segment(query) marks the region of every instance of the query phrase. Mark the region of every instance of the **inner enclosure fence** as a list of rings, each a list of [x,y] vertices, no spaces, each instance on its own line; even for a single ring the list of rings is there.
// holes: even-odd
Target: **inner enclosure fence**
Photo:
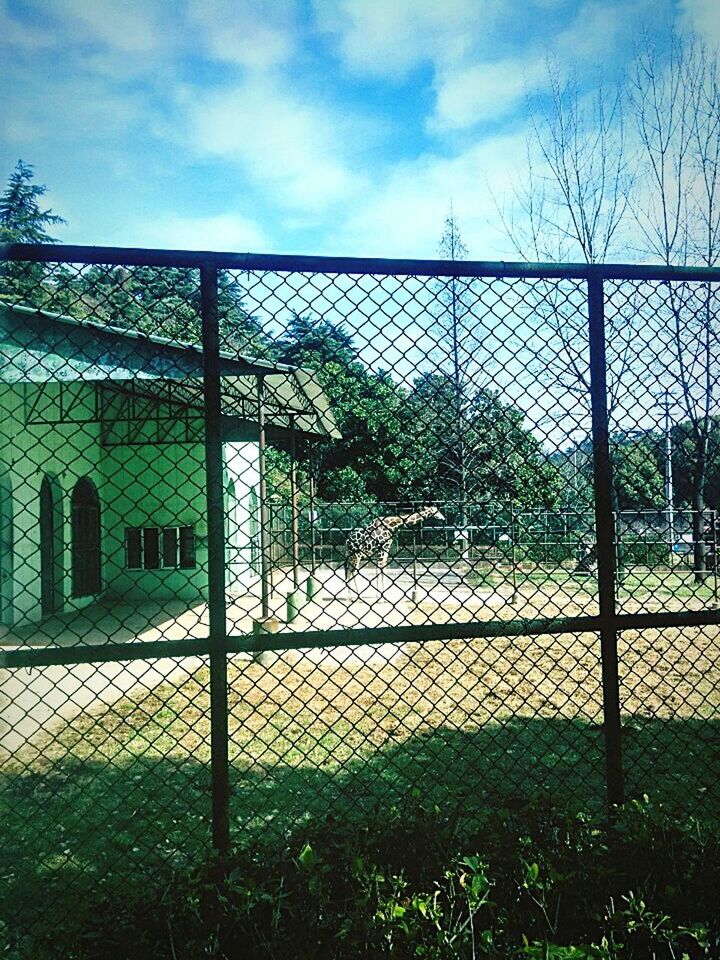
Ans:
[[[396,803],[418,790],[431,801],[457,804],[469,822],[493,804],[545,794],[590,806],[653,790],[664,803],[719,820],[720,616],[717,605],[720,488],[719,269],[364,260],[16,245],[5,248],[0,273],[0,388],[4,397],[0,441],[0,751],[6,843],[2,861],[7,916],[32,917],[40,886],[58,897],[119,875],[131,880],[192,861],[203,849],[282,842],[321,818]]]

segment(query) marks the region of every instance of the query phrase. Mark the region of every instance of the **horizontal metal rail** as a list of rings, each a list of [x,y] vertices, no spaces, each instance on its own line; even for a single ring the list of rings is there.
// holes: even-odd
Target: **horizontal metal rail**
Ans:
[[[8,260],[56,263],[60,262],[194,268],[199,269],[203,266],[226,270],[316,273],[386,276],[448,276],[541,279],[568,279],[587,280],[592,277],[609,280],[682,281],[720,282],[720,267],[668,266],[657,264],[635,264],[533,263],[494,261],[465,261],[308,256],[155,249],[55,244],[0,244],[0,260]]]
[[[455,623],[312,631],[283,632],[275,634],[246,634],[228,635],[227,653],[278,652],[339,646],[350,647],[368,645],[423,643],[440,640],[470,640],[495,638],[501,636],[534,636],[596,632],[601,629],[601,618],[597,616],[524,620],[498,620]],[[18,648],[0,651],[0,668],[9,669],[117,661],[127,661],[209,656],[211,639],[205,636],[175,640],[85,645],[79,644],[67,647]],[[720,609],[694,611],[618,614],[605,620],[616,630],[686,627],[720,626]]]

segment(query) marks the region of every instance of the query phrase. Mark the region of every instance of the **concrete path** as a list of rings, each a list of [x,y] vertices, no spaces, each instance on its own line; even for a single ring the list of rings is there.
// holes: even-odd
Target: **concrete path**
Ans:
[[[202,657],[188,657],[59,666],[0,670],[0,763],[42,733],[86,710],[108,707],[140,686],[149,690],[166,681],[179,682],[203,665]],[[286,623],[286,596],[293,586],[288,570],[275,577],[269,611],[279,619],[282,630],[303,631],[395,626],[419,622],[413,614],[419,603],[436,605],[439,612],[445,606],[444,620],[451,608],[503,605],[508,600],[483,587],[470,588],[455,574],[425,570],[416,582],[409,573],[389,570],[385,589],[378,591],[374,571],[362,571],[351,591],[341,574],[325,567],[315,572],[320,589],[292,623]],[[208,615],[206,603],[190,607],[179,601],[134,604],[105,601],[76,612],[55,616],[6,634],[0,642],[4,649],[51,646],[103,645],[109,642],[130,643],[203,637],[208,635]],[[305,650],[301,655],[318,662],[328,658],[344,663],[387,663],[399,655],[402,645],[390,643],[375,645],[349,645]],[[228,633],[247,636],[262,613],[258,591],[240,597],[228,596]]]
[[[26,669],[0,670],[0,763],[38,735],[90,708],[111,705],[140,685],[150,690],[169,679],[178,682],[181,677],[195,672],[204,662],[201,658],[187,657],[183,659],[164,658],[149,660],[49,666]],[[109,643],[145,642],[207,636],[207,605],[188,608],[187,604],[172,601],[162,604],[96,603],[80,611],[57,615],[13,631],[3,638],[2,648],[95,646]]]
[[[188,657],[181,661],[174,659],[86,664],[0,671],[0,765],[26,744],[30,744],[37,735],[63,721],[67,721],[87,709],[111,705],[139,686],[151,690],[167,680],[178,682],[182,676],[192,675],[203,663],[202,658]]]

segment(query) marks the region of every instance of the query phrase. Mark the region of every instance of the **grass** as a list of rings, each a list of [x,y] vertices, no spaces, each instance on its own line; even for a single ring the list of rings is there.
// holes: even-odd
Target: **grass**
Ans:
[[[231,829],[235,845],[260,852],[281,850],[287,837],[333,813],[343,822],[352,822],[377,806],[391,808],[418,789],[428,803],[456,815],[460,832],[471,831],[492,809],[542,797],[588,809],[601,809],[605,798],[604,740],[593,699],[561,712],[551,704],[486,713],[463,685],[473,663],[462,663],[455,647],[444,664],[422,647],[389,676],[387,670],[333,668],[280,661],[269,671],[247,662],[235,663],[230,678]],[[204,669],[177,689],[171,685],[122,701],[102,713],[85,713],[56,732],[37,758],[7,771],[0,796],[5,837],[0,861],[2,917],[29,925],[52,910],[61,918],[84,891],[99,885],[109,891],[169,883],[172,872],[204,858],[211,846],[209,743],[207,675]],[[650,792],[669,807],[720,822],[720,724],[711,703],[705,717],[677,718],[634,714],[625,717],[624,748],[629,793]],[[398,676],[413,676],[415,682],[399,690]]]
[[[718,604],[717,588],[712,573],[703,584],[696,584],[691,570],[661,570],[634,566],[621,572],[617,585],[618,601],[624,606],[630,603],[638,609],[654,609],[658,607],[671,609],[712,607]],[[553,568],[520,564],[515,572],[515,583],[527,592],[528,585],[537,588],[539,596],[545,596],[550,591],[560,591],[567,600],[586,612],[592,612],[597,603],[597,578],[592,575],[577,575],[572,569],[559,567]],[[509,565],[473,568],[464,577],[470,587],[489,587],[507,592],[512,589],[513,571]]]
[[[537,798],[599,811],[605,802],[605,769],[599,640],[592,634],[409,644],[390,661],[348,664],[324,655],[285,654],[268,668],[239,658],[231,661],[229,679],[229,749],[231,765],[231,830],[235,846],[271,857],[330,813],[350,824],[377,808],[390,809],[418,790],[426,802],[454,816],[460,833],[470,832],[493,810]],[[209,677],[206,669],[153,689],[139,688],[110,707],[88,711],[46,733],[44,742],[21,751],[0,778],[0,815],[4,841],[0,851],[0,918],[21,929],[54,915],[60,922],[89,889],[105,889],[110,900],[120,891],[170,884],[173,872],[190,866],[207,855],[211,847]],[[620,637],[624,765],[629,796],[648,793],[672,810],[720,823],[720,631],[716,628],[626,631]],[[586,594],[570,602],[582,608]],[[525,615],[522,603],[512,615]]]
[[[293,826],[273,843],[237,845],[219,871],[217,860],[200,859],[171,876],[164,864],[154,871],[144,862],[144,883],[131,874],[125,882],[117,866],[133,867],[119,848],[114,875],[88,878],[81,889],[70,875],[34,879],[34,904],[41,904],[31,930],[6,929],[11,947],[3,952],[12,960],[125,960],[129,956],[190,960],[196,956],[300,959],[323,957],[350,960],[382,955],[433,960],[468,960],[477,956],[615,960],[710,959],[720,936],[717,913],[718,845],[716,832],[692,817],[675,818],[647,798],[629,804],[614,817],[568,808],[561,797],[522,802],[506,796],[484,809],[473,830],[467,821],[458,827],[462,799],[449,797],[441,808],[416,789],[393,803],[371,807],[365,813],[342,804],[303,825]]]
[[[622,577],[619,583],[619,594],[621,598],[630,597],[641,599],[656,598],[686,600],[694,599],[699,601],[707,607],[717,600],[714,577],[711,573],[703,584],[697,584],[691,571],[658,571],[650,569],[644,569],[635,567]]]

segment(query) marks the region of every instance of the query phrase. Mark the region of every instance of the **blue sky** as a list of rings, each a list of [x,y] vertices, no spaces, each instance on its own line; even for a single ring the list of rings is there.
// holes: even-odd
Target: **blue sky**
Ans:
[[[0,173],[4,182],[18,157],[35,165],[37,178],[48,185],[48,203],[69,222],[54,232],[64,242],[373,256],[434,256],[451,198],[473,258],[513,258],[510,246],[499,227],[494,198],[508,195],[524,166],[527,129],[526,93],[541,99],[547,87],[545,60],[552,54],[562,72],[576,70],[588,92],[597,84],[599,63],[611,80],[620,74],[632,53],[632,41],[644,28],[662,43],[672,27],[695,30],[713,44],[720,42],[720,0],[324,0],[0,0]]]

